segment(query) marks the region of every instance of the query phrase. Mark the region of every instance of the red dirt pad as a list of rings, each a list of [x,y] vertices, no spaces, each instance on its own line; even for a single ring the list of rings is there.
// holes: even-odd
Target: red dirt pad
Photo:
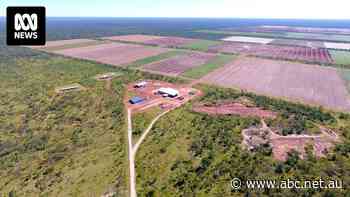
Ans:
[[[277,113],[271,111],[265,110],[255,107],[248,107],[240,103],[221,103],[223,104],[212,105],[202,104],[198,104],[193,107],[194,111],[202,113],[206,113],[216,115],[221,115],[219,114],[226,115],[231,115],[229,114],[239,115],[243,117],[253,117],[268,118],[272,118],[272,119],[276,118],[277,114]]]

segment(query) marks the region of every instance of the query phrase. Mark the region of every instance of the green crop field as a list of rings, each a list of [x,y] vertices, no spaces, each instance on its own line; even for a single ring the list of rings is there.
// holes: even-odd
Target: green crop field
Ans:
[[[223,43],[219,41],[207,40],[199,40],[199,41],[192,43],[187,44],[182,46],[182,47],[191,49],[196,50],[206,51],[208,50],[210,46],[219,45],[217,44]]]
[[[223,66],[234,59],[236,57],[232,55],[219,55],[205,64],[195,68],[189,70],[182,74],[182,76],[194,79],[198,79],[204,76],[214,70]]]
[[[340,51],[334,50],[330,50],[331,55],[334,60],[336,64],[342,65],[346,65],[350,66],[350,52],[346,51]]]

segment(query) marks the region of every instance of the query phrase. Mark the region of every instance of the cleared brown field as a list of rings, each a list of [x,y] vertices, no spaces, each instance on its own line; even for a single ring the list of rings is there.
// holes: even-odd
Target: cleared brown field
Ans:
[[[168,51],[168,49],[151,47],[146,47],[138,45],[119,43],[106,43],[108,44],[103,44],[92,46],[77,48],[68,49],[56,51],[54,52],[56,53],[67,56],[84,59],[91,60],[103,63],[121,66],[124,64],[130,63],[137,60],[147,58],[145,57],[155,56]]]
[[[276,59],[289,60],[297,60],[309,62],[326,63],[333,63],[333,59],[331,57],[328,50],[323,48],[315,48],[296,46],[281,46],[277,45],[255,44],[248,43],[230,42],[225,42],[220,44],[209,47],[209,52],[217,52],[232,53],[239,54],[237,53],[252,55],[262,57],[267,57]]]
[[[132,42],[143,43],[152,40],[164,38],[166,37],[157,36],[147,35],[136,34],[134,35],[126,35],[116,36],[108,37],[104,37],[104,39],[118,41]]]
[[[188,44],[193,43],[197,41],[196,39],[185,38],[177,37],[164,37],[162,38],[151,40],[144,42],[146,44],[156,45],[166,47],[177,47]]]
[[[204,53],[200,52],[191,52],[191,53],[180,55],[160,61],[146,65],[142,68],[146,70],[164,74],[169,75],[177,76],[183,73],[189,69],[197,67],[202,65],[209,61],[211,59],[215,57],[215,54]]]
[[[132,42],[146,44],[151,45],[155,45],[165,47],[176,47],[192,43],[197,41],[196,39],[177,37],[167,36],[163,36],[143,35],[139,35],[135,34],[137,35],[124,35],[120,36],[104,37],[104,39],[117,41]]]
[[[66,45],[77,44],[93,42],[96,42],[96,40],[88,39],[72,39],[70,40],[63,40],[51,41],[47,41],[45,45],[43,46],[31,46],[31,48],[39,49],[40,48],[57,47]]]
[[[304,102],[309,104],[320,105],[330,108],[347,111],[350,111],[350,103],[347,90],[345,86],[344,82],[338,74],[336,68],[322,67],[315,65],[308,65],[304,64],[255,58],[238,58],[237,60],[218,69],[201,79],[204,82],[218,85],[226,87],[234,87],[266,95],[285,98],[291,100]]]

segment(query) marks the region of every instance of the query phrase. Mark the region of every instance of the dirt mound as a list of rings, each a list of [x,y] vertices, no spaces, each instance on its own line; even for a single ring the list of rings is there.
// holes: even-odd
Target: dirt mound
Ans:
[[[234,102],[223,102],[219,104],[198,104],[193,107],[194,111],[202,113],[206,113],[216,115],[221,115],[219,114],[226,115],[231,115],[231,114],[235,115],[239,115],[243,117],[253,117],[268,118],[272,118],[272,119],[276,118],[277,114],[277,113],[268,110],[264,110],[256,107],[248,107],[240,103]]]

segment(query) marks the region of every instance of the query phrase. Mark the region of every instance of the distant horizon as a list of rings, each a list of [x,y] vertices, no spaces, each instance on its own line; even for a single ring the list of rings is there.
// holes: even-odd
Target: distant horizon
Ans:
[[[6,16],[6,7],[11,6],[45,6],[47,10],[47,16],[52,17],[96,17],[149,18],[232,18],[255,19],[286,19],[335,20],[350,20],[350,13],[348,9],[350,6],[350,1],[338,0],[329,1],[307,0],[309,1],[301,0],[286,1],[274,0],[238,0],[234,1],[230,0],[203,0],[199,1],[195,0],[179,0],[175,1],[165,0],[136,0],[132,1],[122,0],[76,0],[72,1],[68,0],[44,0],[4,0],[0,9],[0,16]]]
[[[161,18],[168,19],[235,19],[254,20],[301,20],[320,21],[325,21],[323,20],[332,21],[350,21],[350,19],[341,19],[321,18],[257,18],[249,17],[251,18],[237,17],[174,17],[154,16],[46,16],[46,18],[132,18],[130,19],[135,18],[135,19],[140,18],[154,18],[163,19]],[[6,16],[0,16],[0,18],[6,18]]]

